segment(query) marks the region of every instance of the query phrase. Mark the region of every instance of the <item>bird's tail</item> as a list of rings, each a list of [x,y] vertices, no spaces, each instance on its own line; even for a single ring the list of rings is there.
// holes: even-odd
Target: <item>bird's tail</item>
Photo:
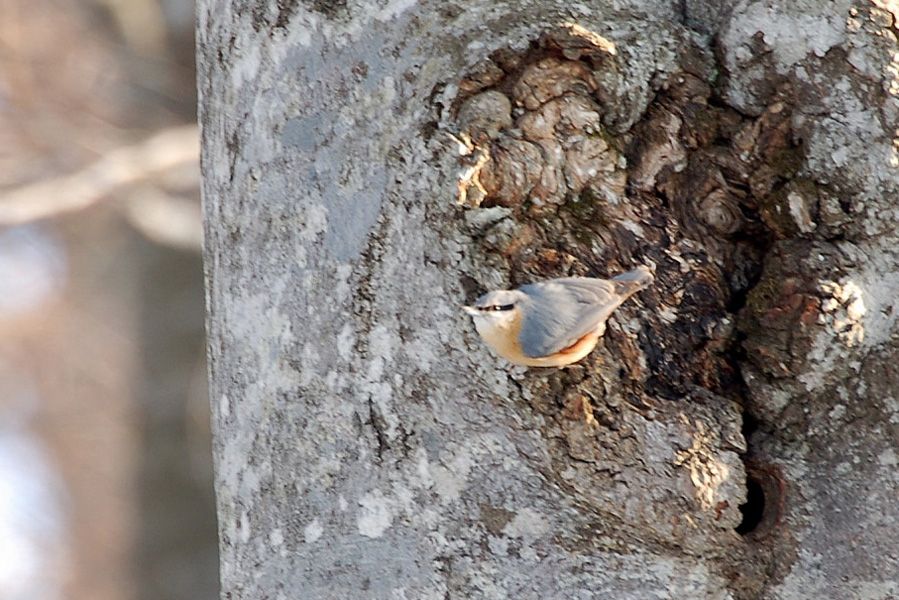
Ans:
[[[641,266],[633,270],[623,273],[612,278],[611,281],[615,283],[616,292],[625,299],[650,285],[654,281],[654,276],[651,270],[646,266]]]

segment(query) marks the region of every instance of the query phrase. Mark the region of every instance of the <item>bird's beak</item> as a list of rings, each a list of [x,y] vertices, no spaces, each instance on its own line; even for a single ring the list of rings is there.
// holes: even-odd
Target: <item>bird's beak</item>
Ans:
[[[480,314],[480,312],[477,308],[470,306],[463,306],[462,308],[464,312],[471,316],[476,316]]]

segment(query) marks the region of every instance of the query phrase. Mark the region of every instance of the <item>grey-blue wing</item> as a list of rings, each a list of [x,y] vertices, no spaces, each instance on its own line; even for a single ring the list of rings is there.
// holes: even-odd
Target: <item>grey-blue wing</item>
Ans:
[[[615,282],[590,278],[563,278],[523,286],[519,289],[527,295],[526,306],[522,306],[522,327],[519,339],[524,354],[530,357],[541,357],[553,354],[569,346],[598,327],[628,296],[618,293]]]

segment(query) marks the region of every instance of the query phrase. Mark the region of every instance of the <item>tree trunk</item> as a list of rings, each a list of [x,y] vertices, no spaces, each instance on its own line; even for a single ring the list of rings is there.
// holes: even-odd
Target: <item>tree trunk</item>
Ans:
[[[897,232],[899,73],[895,3],[884,0],[742,0],[634,0],[573,3],[561,0],[383,1],[199,1],[199,49],[210,368],[223,598],[895,598],[899,593],[899,401]],[[597,350],[573,369],[522,371],[490,355],[459,308],[481,292],[572,273],[606,277],[642,264],[656,268],[656,283],[616,311]]]

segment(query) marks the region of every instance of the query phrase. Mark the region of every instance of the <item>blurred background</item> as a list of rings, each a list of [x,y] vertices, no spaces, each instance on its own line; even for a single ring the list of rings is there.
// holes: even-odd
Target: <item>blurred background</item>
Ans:
[[[117,600],[216,599],[218,592],[216,533],[204,357],[201,237],[193,34],[194,5],[190,0],[0,0],[0,600]]]

